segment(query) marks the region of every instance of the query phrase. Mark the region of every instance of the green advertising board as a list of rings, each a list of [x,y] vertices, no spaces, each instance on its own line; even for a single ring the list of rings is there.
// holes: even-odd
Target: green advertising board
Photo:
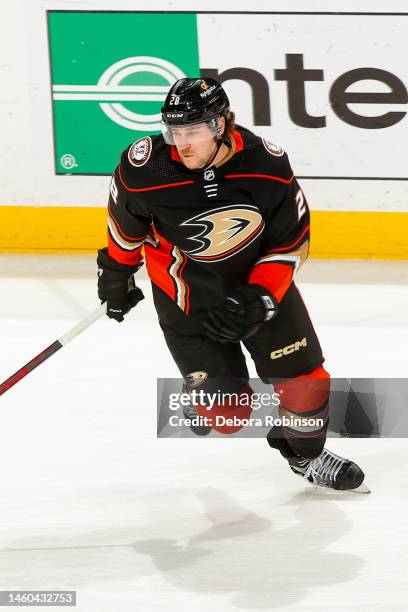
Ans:
[[[48,11],[48,22],[53,108],[55,164],[57,174],[110,174],[117,165],[121,151],[130,143],[142,136],[160,131],[160,109],[170,85],[179,78],[200,75],[198,48],[197,19],[195,14],[187,13],[95,12]]]

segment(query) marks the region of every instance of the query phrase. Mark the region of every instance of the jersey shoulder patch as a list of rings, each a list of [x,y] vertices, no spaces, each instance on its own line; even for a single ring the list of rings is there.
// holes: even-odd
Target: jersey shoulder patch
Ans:
[[[261,138],[262,143],[268,153],[276,157],[282,157],[285,153],[284,149],[278,145],[273,143],[267,139],[265,138]]]
[[[152,151],[152,140],[150,136],[146,136],[141,138],[136,141],[129,147],[128,152],[128,162],[135,167],[140,167],[145,165],[148,161],[151,155]]]
[[[293,173],[286,151],[281,147],[271,142],[266,138],[256,135],[252,140],[251,145],[244,150],[246,168],[251,168],[250,172],[278,177],[288,180],[292,177]]]
[[[157,135],[153,134],[139,139],[122,152],[121,159],[118,172],[125,188],[133,190],[141,191],[148,187],[153,187],[158,185],[170,183],[174,180],[181,180],[178,175],[170,156],[170,147],[165,143],[161,134]]]

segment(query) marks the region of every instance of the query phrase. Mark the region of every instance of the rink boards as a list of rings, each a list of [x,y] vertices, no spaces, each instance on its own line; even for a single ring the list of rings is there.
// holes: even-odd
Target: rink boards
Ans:
[[[92,207],[14,207],[0,206],[0,252],[29,253],[82,253],[93,252],[106,245],[106,208]],[[339,211],[334,212],[311,210],[312,234],[310,256],[321,258],[398,259],[403,260],[408,259],[408,214],[402,213]]]

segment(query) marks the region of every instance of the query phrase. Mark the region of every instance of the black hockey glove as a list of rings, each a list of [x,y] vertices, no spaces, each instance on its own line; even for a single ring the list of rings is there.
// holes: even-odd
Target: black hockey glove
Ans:
[[[119,322],[123,321],[124,315],[140,301],[145,298],[140,288],[135,285],[133,274],[140,268],[142,264],[135,266],[128,266],[117,262],[107,254],[107,247],[98,251],[97,263],[98,267],[98,296],[102,303],[107,301],[107,316],[114,319]]]
[[[209,313],[203,324],[207,336],[220,343],[238,342],[255,334],[264,323],[272,319],[277,314],[277,302],[268,290],[259,285],[249,284],[230,292],[224,299],[223,304]]]

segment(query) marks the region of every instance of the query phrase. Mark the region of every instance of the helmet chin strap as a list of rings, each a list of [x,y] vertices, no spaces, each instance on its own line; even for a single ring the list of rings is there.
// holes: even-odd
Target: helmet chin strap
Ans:
[[[211,166],[212,163],[217,155],[222,144],[222,140],[221,139],[216,141],[214,150],[204,165],[199,168],[195,169],[195,171],[200,172],[206,169]]]
[[[229,148],[231,148],[231,143],[227,140],[221,137],[215,141],[215,148],[213,152],[210,156],[205,164],[199,168],[193,170],[199,172],[205,170],[210,167],[212,163],[215,159],[222,145],[223,144],[224,144]]]

